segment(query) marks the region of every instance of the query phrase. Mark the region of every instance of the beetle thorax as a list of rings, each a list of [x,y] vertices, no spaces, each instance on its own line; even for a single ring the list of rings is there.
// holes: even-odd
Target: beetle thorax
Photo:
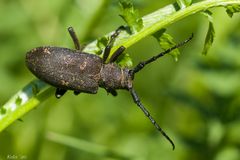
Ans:
[[[110,64],[104,64],[101,69],[100,74],[99,86],[106,89],[128,89],[132,87],[132,79],[130,75],[129,74],[129,69],[125,68],[121,68],[117,65],[113,63],[108,63]]]

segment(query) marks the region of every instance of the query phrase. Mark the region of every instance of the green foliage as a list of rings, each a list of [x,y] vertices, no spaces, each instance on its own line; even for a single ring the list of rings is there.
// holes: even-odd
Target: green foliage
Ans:
[[[165,34],[166,29],[162,29],[160,30],[153,35],[158,41],[162,49],[167,50],[167,49],[172,47],[176,45],[177,44],[173,41],[173,37],[166,33]],[[179,50],[177,49],[174,50],[169,53],[172,57],[173,57],[175,61],[178,61],[178,57],[180,54]]]
[[[130,157],[123,156],[123,155],[118,153],[112,149],[104,146],[93,143],[83,140],[68,136],[52,132],[48,133],[47,132],[46,138],[50,140],[51,141],[70,147],[77,149],[81,151],[84,151],[88,153],[94,154],[100,156],[107,156],[110,158],[126,160],[130,159]]]
[[[132,60],[129,54],[125,53],[123,54],[118,58],[117,63],[122,67],[128,67],[128,68],[132,67],[132,64],[133,66]]]
[[[176,1],[180,7],[182,9],[183,9],[191,5],[192,4],[192,0],[176,0]]]
[[[143,21],[141,17],[140,17],[138,12],[133,6],[133,4],[131,0],[120,0],[119,3],[121,7],[121,13],[120,15],[127,24],[133,34],[134,33],[139,32],[143,27]]]
[[[208,52],[213,43],[215,35],[215,30],[213,24],[213,20],[212,13],[208,10],[207,10],[204,12],[202,13],[207,17],[209,21],[209,25],[207,33],[205,40],[204,47],[202,53],[204,55],[206,55]]]
[[[189,45],[184,50],[184,54],[178,64],[167,60],[160,60],[147,68],[136,76],[134,85],[143,102],[162,127],[174,141],[177,149],[173,153],[169,145],[147,120],[142,113],[138,112],[128,93],[119,91],[117,99],[106,95],[105,91],[100,88],[97,95],[81,94],[76,97],[70,91],[59,100],[52,98],[55,92],[53,88],[39,80],[28,83],[34,76],[27,70],[24,61],[26,51],[37,46],[46,45],[62,46],[71,48],[73,45],[65,28],[72,24],[83,43],[100,36],[104,38],[91,42],[83,50],[95,54],[101,54],[109,38],[110,33],[103,36],[106,32],[112,29],[112,33],[116,26],[120,26],[117,16],[119,13],[115,2],[106,3],[102,0],[79,0],[76,4],[63,0],[53,0],[49,4],[49,0],[35,1],[28,0],[24,1],[16,1],[1,1],[0,20],[0,54],[0,71],[1,94],[0,121],[0,159],[7,159],[7,155],[25,155],[29,159],[50,160],[61,159],[82,159],[87,160],[94,159],[98,160],[111,159],[148,159],[153,160],[161,158],[166,159],[202,160],[239,159],[240,138],[239,137],[240,127],[239,73],[240,63],[239,50],[240,38],[239,14],[235,14],[231,19],[220,10],[216,11],[214,7],[226,7],[230,16],[237,11],[236,6],[240,5],[239,0],[209,0],[197,1],[190,5],[176,6],[176,2],[163,7],[169,1],[150,1],[145,0],[134,2],[141,13],[152,12],[141,18],[144,25],[140,30],[130,34],[124,30],[115,41],[111,54],[122,45],[126,47],[135,63],[150,57],[160,49],[151,38],[144,38],[152,35],[156,32],[171,25],[171,33],[177,33],[173,37],[180,39],[190,32],[196,35]],[[189,16],[203,11],[207,9],[213,11],[216,31],[214,46],[208,56],[198,56],[201,38],[206,33],[203,29],[207,23],[197,16]],[[122,66],[130,66],[132,62],[128,54],[123,54],[117,62]],[[158,5],[160,10],[154,11]],[[214,35],[209,33],[212,37],[207,39],[213,39]],[[23,122],[15,121],[21,118]],[[206,14],[211,20],[211,15]],[[87,6],[91,7],[83,10]],[[183,19],[180,23],[176,23]],[[11,96],[18,90],[16,94]]]
[[[226,11],[230,18],[231,17],[232,17],[234,13],[240,12],[240,5],[230,5],[232,6],[227,6],[226,9]]]
[[[205,10],[204,14],[208,16],[209,22],[209,27],[204,46],[203,54],[206,54],[212,44],[214,37],[214,30],[212,21],[211,12],[206,10],[207,7],[211,8],[215,6],[221,6],[221,3],[213,1],[206,1],[200,2],[194,5],[195,6],[190,6],[177,12],[175,10],[169,9],[173,6],[168,6],[144,17],[143,16],[144,20],[138,16],[137,11],[133,7],[131,1],[120,1],[122,9],[122,15],[128,24],[133,33],[130,35],[126,32],[119,35],[119,39],[120,39],[119,43],[124,46],[127,47],[135,43],[146,36],[152,34],[156,32],[167,25],[171,24],[175,21],[179,20],[179,16],[183,18],[194,13],[196,13],[202,10]],[[106,46],[107,38],[104,37],[98,40],[97,43],[90,43],[90,45],[86,47],[86,50],[89,49],[96,51],[94,52],[102,53],[103,46]],[[169,35],[163,33],[159,40],[160,44],[163,48],[167,47],[169,45],[173,45],[174,43]],[[132,62],[131,63],[130,59],[126,53],[124,58],[121,59],[124,61],[118,62],[123,66],[130,66]],[[26,88],[31,90],[32,98],[39,91],[30,83],[31,86],[27,86]],[[14,98],[9,101],[9,103],[13,103],[13,106],[22,106],[23,104],[16,103],[15,98]],[[177,59],[178,51],[176,50],[172,55]],[[33,108],[37,103],[32,103],[29,99],[29,104],[33,105],[29,109]],[[21,91],[14,96],[19,98],[21,97],[17,94],[21,94]],[[119,45],[116,45],[112,52],[114,52]],[[33,98],[33,102],[38,101],[38,99]],[[10,118],[12,120],[6,124],[10,124],[14,119]],[[15,114],[19,116],[25,113],[23,112],[20,114]],[[166,9],[170,13],[165,13]],[[26,108],[25,112],[29,111]],[[92,44],[96,46],[91,47]],[[232,2],[234,6],[234,0]],[[14,117],[17,119],[20,117]],[[5,125],[1,127],[6,127]],[[230,2],[230,6],[232,6]],[[154,19],[152,18],[154,15]]]
[[[181,66],[181,71],[176,76],[175,82],[172,86],[171,94],[169,94],[175,98],[174,104],[179,103],[181,107],[177,106],[172,109],[180,114],[188,112],[188,118],[179,117],[177,128],[177,133],[183,138],[185,142],[189,144],[189,149],[193,155],[198,155],[200,159],[238,159],[240,154],[235,152],[239,144],[239,136],[236,136],[240,129],[239,123],[240,125],[239,112],[240,114],[239,88],[240,84],[238,83],[239,79],[239,56],[238,51],[240,45],[233,45],[240,40],[232,41],[233,35],[239,32],[239,24],[234,24],[235,22],[226,21],[225,26],[218,32],[227,32],[226,36],[214,44],[218,46],[213,52],[215,54],[210,54],[206,57],[190,58],[191,61],[195,59],[194,63],[192,62],[185,66]],[[221,21],[223,17],[220,15],[215,18]],[[203,150],[202,155],[198,154],[199,150]],[[182,79],[186,82],[179,85],[179,84]],[[193,126],[189,120],[195,121]],[[180,125],[183,123],[188,123],[188,125]],[[234,28],[229,29],[229,25]]]
[[[94,52],[98,55],[102,55],[103,52],[105,47],[106,47],[108,42],[109,42],[109,38],[108,38],[104,36],[105,37],[102,37],[97,40],[97,44],[98,50]]]

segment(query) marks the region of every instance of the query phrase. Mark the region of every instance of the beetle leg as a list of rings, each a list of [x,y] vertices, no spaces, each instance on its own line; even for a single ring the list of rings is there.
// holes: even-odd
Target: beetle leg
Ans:
[[[81,50],[80,44],[76,34],[73,28],[74,27],[70,27],[69,26],[68,31],[74,43],[76,51],[77,50]]]
[[[115,32],[111,35],[110,40],[106,47],[105,48],[103,55],[103,62],[107,62],[106,61],[109,55],[114,42],[116,38],[119,34],[121,30],[122,30],[126,28],[124,26],[120,26],[119,28],[115,30]]]
[[[126,48],[123,46],[120,47],[114,52],[109,61],[109,63],[111,63],[115,62],[118,58],[124,51]]]
[[[117,96],[117,91],[113,89],[107,88],[105,88],[107,92],[107,93],[111,93],[113,96]]]
[[[59,88],[57,88],[55,92],[55,97],[58,98],[62,97],[66,92],[67,90]]]
[[[74,91],[74,95],[79,95],[81,92],[82,91]]]
[[[115,90],[111,90],[110,92],[113,96],[117,96],[117,91]]]

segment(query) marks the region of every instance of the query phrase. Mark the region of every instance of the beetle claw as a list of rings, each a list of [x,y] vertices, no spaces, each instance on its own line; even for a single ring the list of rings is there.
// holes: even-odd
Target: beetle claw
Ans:
[[[74,95],[79,95],[81,92],[82,91],[74,91]]]
[[[55,93],[55,97],[59,99],[60,98],[65,94],[67,90],[59,88],[57,88]]]

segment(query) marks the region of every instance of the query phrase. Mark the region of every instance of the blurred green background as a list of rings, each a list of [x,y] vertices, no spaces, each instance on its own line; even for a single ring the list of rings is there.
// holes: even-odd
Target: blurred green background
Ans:
[[[159,134],[148,120],[133,102],[128,92],[119,90],[117,98],[107,94],[105,90],[100,89],[97,95],[82,94],[75,96],[70,92],[58,100],[53,96],[22,118],[23,122],[17,121],[0,133],[0,160],[11,159],[44,160],[67,160],[71,159],[96,160],[124,159],[145,160],[155,160],[159,159],[170,160],[240,160],[240,15],[235,15],[230,19],[223,8],[212,9],[215,24],[216,36],[213,46],[207,56],[201,55],[208,24],[207,18],[198,13],[168,27],[168,32],[174,37],[176,42],[182,41],[192,33],[196,34],[194,39],[184,47],[180,49],[182,53],[177,63],[169,56],[165,56],[136,75],[134,85],[142,101],[162,127],[175,142],[176,150],[172,151],[169,143]],[[68,26],[74,27],[82,44],[86,44],[124,24],[123,20],[118,16],[120,12],[117,1],[99,0],[43,0],[39,1],[27,0],[0,0],[0,104],[2,105],[14,94],[35,78],[25,66],[25,53],[36,46],[51,45],[73,48],[73,44],[67,31]],[[147,37],[126,50],[133,60],[133,65],[161,51],[157,41],[152,37]],[[155,0],[133,0],[134,4],[142,16],[152,12],[166,5],[175,2],[168,0],[163,1]]]

